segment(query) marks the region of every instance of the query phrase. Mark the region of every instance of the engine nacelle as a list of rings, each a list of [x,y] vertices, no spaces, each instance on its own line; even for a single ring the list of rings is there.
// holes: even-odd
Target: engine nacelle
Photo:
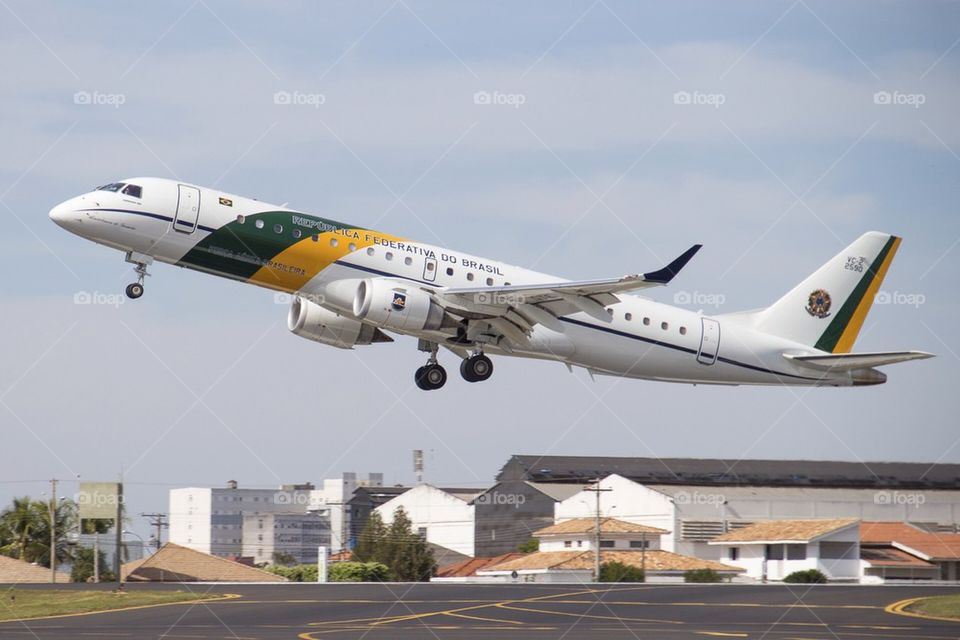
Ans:
[[[353,307],[354,316],[381,327],[403,332],[440,329],[444,323],[445,311],[433,301],[427,292],[415,286],[408,285],[402,282],[377,278],[362,280],[358,286]]]
[[[366,345],[376,342],[391,342],[391,338],[374,327],[328,310],[306,299],[296,296],[291,305],[288,318],[288,328],[296,335],[331,346],[350,350],[357,345]]]

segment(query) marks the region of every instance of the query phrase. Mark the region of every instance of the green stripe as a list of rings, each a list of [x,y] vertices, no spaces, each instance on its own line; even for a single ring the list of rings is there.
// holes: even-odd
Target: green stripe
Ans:
[[[896,240],[896,236],[891,236],[853,291],[836,314],[831,322],[814,346],[817,349],[828,352],[832,352],[861,302],[892,248]]]

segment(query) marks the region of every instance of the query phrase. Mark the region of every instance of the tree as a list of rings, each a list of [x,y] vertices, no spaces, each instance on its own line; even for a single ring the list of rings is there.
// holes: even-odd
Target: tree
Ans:
[[[50,506],[48,502],[32,500],[28,497],[14,498],[12,505],[0,513],[0,553],[26,561],[50,567]],[[56,531],[55,547],[58,562],[70,560],[72,556],[68,544],[68,532],[74,527],[76,520],[76,505],[72,501],[64,500],[56,505],[54,516]]]
[[[600,569],[599,582],[645,582],[645,576],[644,572],[641,568],[614,561],[602,563]]]
[[[392,570],[396,580],[405,581],[427,581],[434,573],[436,566],[432,551],[424,540],[418,535],[412,531],[412,522],[402,507],[398,507],[394,514],[393,520],[388,530],[387,537],[387,555],[385,564]]]
[[[298,565],[296,558],[292,554],[280,551],[276,551],[273,555],[273,562],[275,565],[290,566]]]
[[[717,572],[710,569],[697,569],[693,570],[689,570],[684,573],[684,581],[688,583],[715,583],[723,581],[723,577]]]
[[[826,575],[817,569],[808,569],[804,570],[796,571],[786,576],[782,581],[786,583],[799,583],[824,584],[828,582],[828,579]]]
[[[328,580],[331,582],[383,582],[388,580],[390,571],[387,566],[377,562],[339,562],[331,565],[328,574]]]
[[[531,553],[539,551],[540,542],[538,538],[531,538],[517,546],[517,552],[527,553]]]
[[[357,539],[357,543],[352,551],[352,555],[353,559],[360,562],[379,561],[380,555],[383,551],[383,546],[386,539],[386,528],[379,512],[373,511],[368,518],[367,522],[363,530]]]
[[[90,582],[95,574],[94,569],[94,549],[89,547],[78,547],[74,552],[73,565],[71,571],[71,581],[76,582]],[[99,576],[101,581],[110,582],[115,581],[115,575],[107,566],[106,556],[102,551],[97,553],[97,559],[99,566]]]

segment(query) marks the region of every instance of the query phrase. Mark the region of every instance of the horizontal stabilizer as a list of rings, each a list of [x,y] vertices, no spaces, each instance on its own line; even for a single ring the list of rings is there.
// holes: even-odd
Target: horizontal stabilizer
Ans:
[[[881,366],[918,359],[934,358],[934,354],[920,351],[901,351],[894,352],[853,353],[816,355],[802,355],[784,354],[784,358],[799,365],[823,371],[850,371]]]

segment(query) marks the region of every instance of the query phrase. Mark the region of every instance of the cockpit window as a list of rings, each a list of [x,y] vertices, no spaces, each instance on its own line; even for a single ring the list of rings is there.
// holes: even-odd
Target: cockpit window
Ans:
[[[121,182],[116,183],[112,183],[98,187],[96,190],[101,190],[106,191],[117,192],[125,186],[125,184]]]
[[[138,185],[129,184],[123,189],[122,193],[138,199],[142,197],[142,187]]]

